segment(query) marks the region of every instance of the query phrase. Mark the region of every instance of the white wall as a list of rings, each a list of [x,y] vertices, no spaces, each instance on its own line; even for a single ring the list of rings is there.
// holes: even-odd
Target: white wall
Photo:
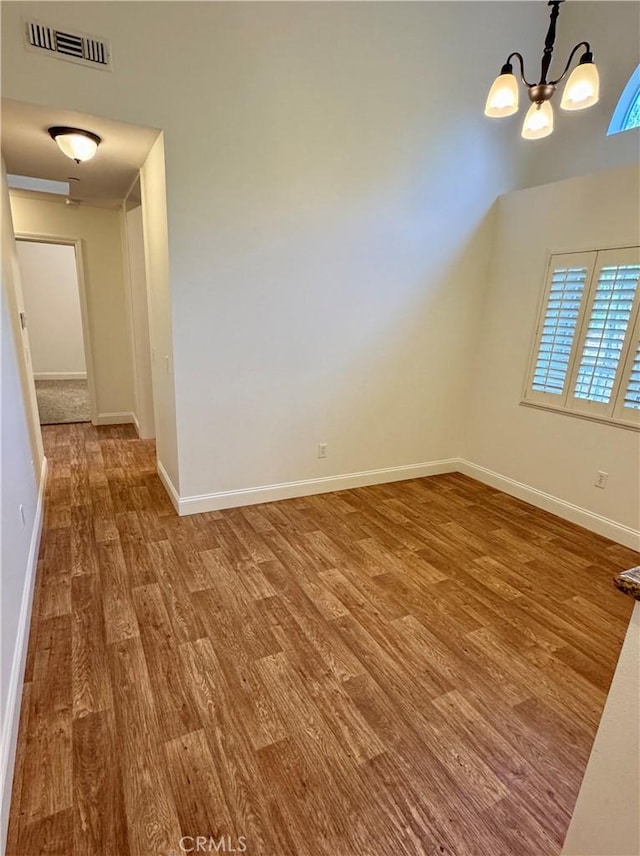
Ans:
[[[17,241],[17,248],[28,327],[33,369],[36,378],[67,377],[86,377],[86,369],[75,252],[74,246],[25,241]]]
[[[469,461],[636,531],[640,517],[638,475],[640,464],[640,446],[637,432],[618,427],[520,405],[549,253],[637,243],[640,234],[639,171],[637,165],[511,193],[499,200],[481,337],[474,365],[472,399],[463,454]],[[596,471],[610,473],[606,490],[594,488]]]
[[[0,786],[1,790],[0,849],[3,849],[7,828],[22,684],[27,646],[31,601],[41,524],[42,507],[39,501],[39,487],[43,488],[43,456],[32,380],[29,376],[18,318],[22,304],[4,163],[2,167],[2,286],[0,316],[1,325],[0,442],[0,617]],[[38,437],[29,431],[32,426]]]
[[[562,851],[562,856],[637,856],[640,852],[640,679],[640,604],[636,603],[624,642]]]
[[[155,435],[153,405],[151,352],[149,328],[149,315],[147,301],[147,290],[142,208],[140,204],[124,213],[126,230],[127,256],[129,267],[129,282],[131,293],[131,305],[133,340],[135,388],[135,414],[139,435],[143,438],[151,438]]]
[[[76,207],[65,206],[64,201],[39,200],[36,195],[11,192],[11,204],[16,234],[22,233],[81,240],[88,319],[88,328],[98,420],[102,422],[130,420],[134,402],[132,354],[130,336],[129,299],[124,277],[123,235],[122,212],[83,205]]]

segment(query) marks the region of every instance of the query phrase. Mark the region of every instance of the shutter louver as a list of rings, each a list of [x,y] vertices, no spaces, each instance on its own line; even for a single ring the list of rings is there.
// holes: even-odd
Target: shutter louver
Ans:
[[[573,394],[575,398],[605,404],[610,402],[630,320],[640,275],[640,265],[607,265],[601,269],[592,306]]]
[[[533,391],[563,395],[574,338],[587,277],[587,268],[581,267],[555,268],[552,278],[539,343],[539,347],[532,380]]]

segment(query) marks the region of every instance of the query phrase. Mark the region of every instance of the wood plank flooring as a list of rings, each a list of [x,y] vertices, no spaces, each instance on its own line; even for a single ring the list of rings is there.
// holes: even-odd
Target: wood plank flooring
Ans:
[[[639,555],[460,475],[446,475],[178,519],[154,471],[154,443],[137,440],[129,426],[70,425],[43,429],[50,470],[25,684],[7,856],[164,856],[185,852],[246,852],[251,856],[424,856],[555,856],[561,848],[633,604],[610,583],[615,571],[640,563]]]

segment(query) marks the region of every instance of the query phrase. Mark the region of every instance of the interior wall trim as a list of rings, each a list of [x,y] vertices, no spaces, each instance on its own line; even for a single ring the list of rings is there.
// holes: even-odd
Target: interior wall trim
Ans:
[[[157,459],[156,466],[159,477],[162,482],[177,513],[181,516],[187,513],[180,508],[181,499],[173,483],[161,461]]]
[[[34,380],[78,380],[87,379],[87,371],[83,372],[34,372]]]
[[[94,423],[97,425],[122,424],[135,424],[134,414],[131,412],[103,412],[98,414]]]

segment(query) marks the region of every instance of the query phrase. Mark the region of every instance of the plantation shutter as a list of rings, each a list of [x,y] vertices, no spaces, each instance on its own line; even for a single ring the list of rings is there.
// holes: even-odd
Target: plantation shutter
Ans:
[[[574,347],[597,254],[593,252],[556,255],[551,257],[536,336],[536,343],[529,377],[527,398],[557,406],[563,406],[567,398],[568,382],[572,368]]]
[[[571,383],[571,408],[581,412],[612,416],[624,368],[629,350],[629,332],[634,326],[638,309],[640,270],[640,256],[636,248],[630,249],[601,251],[597,255],[596,270],[578,344]]]

